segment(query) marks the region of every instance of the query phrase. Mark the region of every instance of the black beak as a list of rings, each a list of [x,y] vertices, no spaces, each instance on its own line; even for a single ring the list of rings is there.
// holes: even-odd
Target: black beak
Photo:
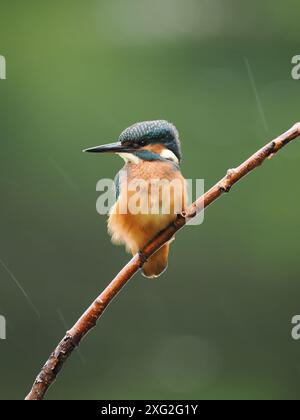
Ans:
[[[121,142],[115,142],[117,143],[112,143],[104,145],[102,145],[90,148],[83,150],[83,152],[96,153],[131,153],[136,150],[134,147],[126,146],[127,145],[122,145]]]

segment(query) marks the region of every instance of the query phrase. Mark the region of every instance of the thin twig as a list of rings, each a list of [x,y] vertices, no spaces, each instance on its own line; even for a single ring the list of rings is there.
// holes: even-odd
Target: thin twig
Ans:
[[[78,346],[84,336],[94,327],[108,305],[116,295],[142,266],[145,261],[163,245],[173,237],[175,233],[181,229],[188,221],[226,192],[230,191],[231,187],[246,175],[259,166],[268,158],[270,158],[286,145],[300,135],[300,123],[297,123],[289,130],[277,138],[266,145],[247,160],[235,169],[228,170],[227,175],[213,187],[202,196],[197,199],[184,213],[178,216],[176,220],[154,238],[149,243],[140,253],[135,255],[106,288],[68,332],[53,352],[37,377],[30,392],[26,398],[28,400],[42,400],[49,387],[54,381],[57,375],[76,346]]]

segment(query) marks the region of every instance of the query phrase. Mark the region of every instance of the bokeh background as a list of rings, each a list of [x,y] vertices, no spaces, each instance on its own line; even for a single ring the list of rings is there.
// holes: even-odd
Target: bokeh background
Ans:
[[[7,318],[7,341],[0,340],[0,399],[22,399],[28,391],[36,374],[66,330],[129,259],[123,248],[112,246],[106,231],[106,218],[96,213],[96,182],[102,177],[113,177],[122,164],[118,157],[83,155],[82,148],[114,140],[122,129],[139,120],[167,119],[175,123],[180,131],[184,155],[182,169],[186,178],[204,178],[207,188],[258,148],[300,119],[300,81],[291,79],[292,57],[299,53],[299,2],[295,0],[242,2],[238,0],[111,0],[7,1],[0,2],[0,53],[7,59],[7,80],[0,80],[0,194],[0,313]],[[300,313],[299,238],[299,178],[300,144],[294,144],[282,151],[276,158],[248,177],[207,211],[203,225],[187,228],[179,234],[172,248],[169,269],[161,278],[151,281],[137,274],[105,313],[98,325],[68,362],[46,398],[56,399],[298,399],[300,384],[300,343],[291,339],[291,317]]]

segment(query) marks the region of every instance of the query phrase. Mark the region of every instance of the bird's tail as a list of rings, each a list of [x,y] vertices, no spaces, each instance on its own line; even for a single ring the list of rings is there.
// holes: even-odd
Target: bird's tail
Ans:
[[[149,258],[142,268],[142,272],[144,276],[150,278],[154,278],[159,276],[167,269],[168,263],[169,248],[170,244],[168,243],[162,247],[154,254]]]

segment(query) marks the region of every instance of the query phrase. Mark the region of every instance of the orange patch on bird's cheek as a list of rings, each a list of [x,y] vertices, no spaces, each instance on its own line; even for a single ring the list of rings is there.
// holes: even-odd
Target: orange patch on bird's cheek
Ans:
[[[159,154],[164,150],[165,150],[165,147],[163,145],[159,144],[151,144],[153,145],[148,145],[142,148],[144,150],[148,150],[154,153]]]

